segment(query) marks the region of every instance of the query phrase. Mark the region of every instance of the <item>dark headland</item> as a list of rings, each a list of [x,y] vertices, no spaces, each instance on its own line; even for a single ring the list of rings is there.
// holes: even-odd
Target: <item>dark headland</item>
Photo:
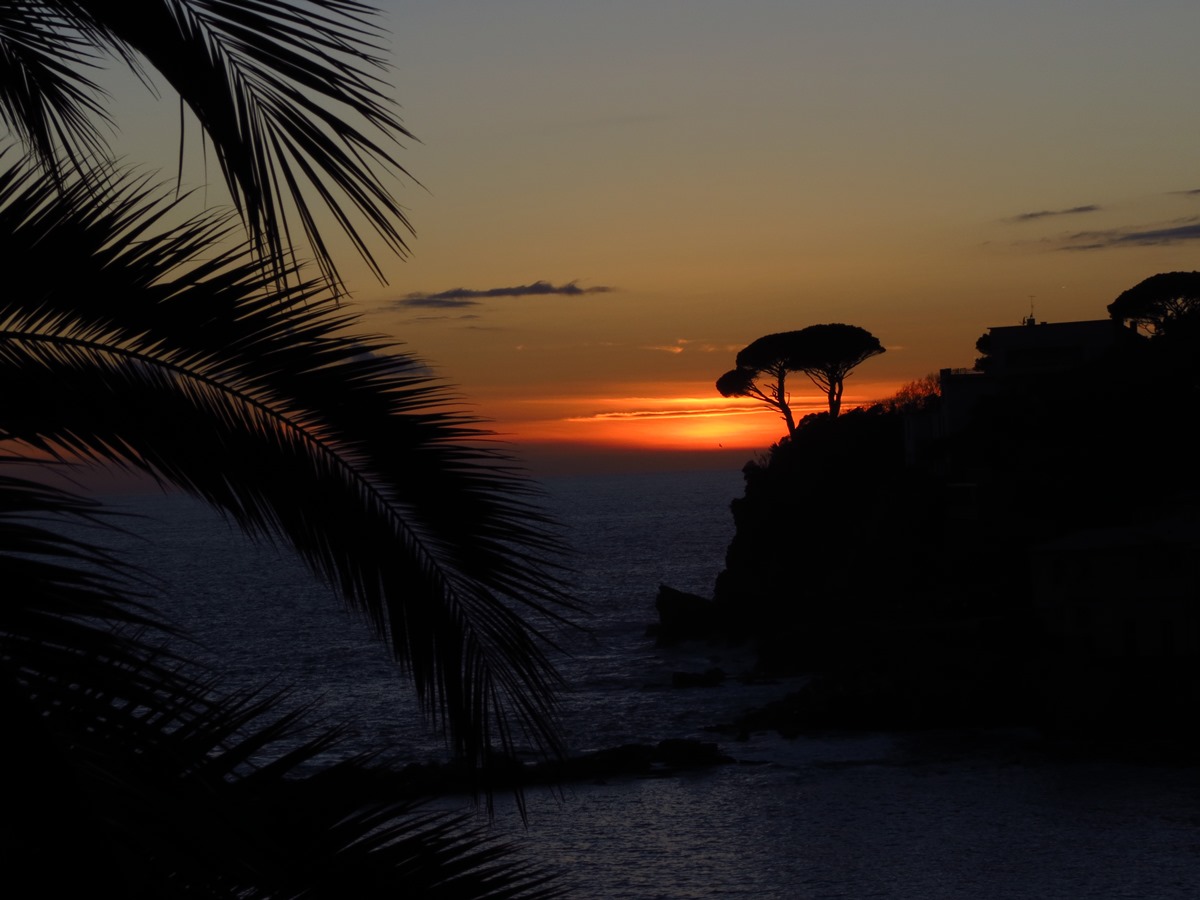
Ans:
[[[1173,316],[1154,295],[1137,306],[1117,301],[1108,319],[992,328],[976,344],[982,355],[971,370],[944,369],[886,401],[838,415],[812,415],[744,469],[745,493],[730,504],[737,528],[711,599],[660,587],[655,635],[662,644],[697,640],[751,645],[758,676],[810,675],[800,691],[723,727],[730,734],[775,730],[788,736],[825,728],[887,730],[1022,726],[1065,748],[1191,758],[1189,713],[1200,698],[1200,437],[1200,317],[1192,301]],[[1172,273],[1195,289],[1200,273]]]

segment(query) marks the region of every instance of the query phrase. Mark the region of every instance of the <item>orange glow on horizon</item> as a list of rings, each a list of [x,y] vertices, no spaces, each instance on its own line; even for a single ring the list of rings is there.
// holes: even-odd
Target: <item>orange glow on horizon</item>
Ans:
[[[504,423],[507,434],[517,441],[617,449],[665,451],[765,450],[786,434],[786,427],[780,415],[757,401],[748,398],[635,396],[612,398],[545,398],[525,402],[559,415],[543,418],[513,416]],[[793,399],[793,413],[797,419],[826,409],[825,398],[818,396]],[[847,399],[844,410],[864,402]]]

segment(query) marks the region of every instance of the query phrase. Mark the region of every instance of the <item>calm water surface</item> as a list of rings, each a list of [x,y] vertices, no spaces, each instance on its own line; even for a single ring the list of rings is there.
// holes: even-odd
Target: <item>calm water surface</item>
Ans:
[[[739,764],[700,773],[572,786],[559,795],[534,793],[526,829],[511,809],[501,808],[494,826],[548,865],[565,872],[580,898],[1029,898],[1192,898],[1200,896],[1200,779],[1192,769],[1047,761],[1023,733],[976,735],[829,735],[788,741],[770,734],[721,745]],[[740,472],[551,479],[548,501],[575,547],[576,595],[589,611],[588,632],[566,636],[572,654],[560,663],[570,686],[564,701],[564,724],[575,751],[673,737],[715,738],[703,728],[788,690],[792,684],[672,690],[670,673],[720,666],[733,673],[746,664],[740,654],[699,645],[660,651],[644,635],[659,583],[708,595],[733,531],[727,503],[741,492]],[[440,758],[443,750],[422,725],[403,682],[360,624],[286,554],[250,546],[212,514],[181,497],[138,498],[135,552],[141,564],[165,577],[161,604],[204,642],[211,661],[235,683],[292,684],[298,698],[320,698],[329,718],[348,720],[362,746],[393,748],[404,759]]]

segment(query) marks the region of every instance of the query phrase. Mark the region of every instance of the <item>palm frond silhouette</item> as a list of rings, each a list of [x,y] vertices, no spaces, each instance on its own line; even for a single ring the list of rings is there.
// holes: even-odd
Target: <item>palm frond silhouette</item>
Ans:
[[[80,461],[135,470],[208,501],[253,537],[283,541],[369,619],[411,679],[424,710],[458,756],[475,768],[520,740],[557,753],[554,673],[544,632],[571,610],[552,562],[561,547],[516,464],[417,358],[378,337],[355,333],[356,319],[337,303],[343,285],[319,226],[320,208],[376,271],[367,233],[400,253],[407,224],[385,185],[397,139],[406,135],[381,88],[369,8],[348,0],[148,0],[119,4],[82,0],[50,0],[0,6],[0,116],[13,136],[0,158],[0,439],[6,468]],[[331,765],[321,758],[339,733],[308,727],[308,711],[274,692],[224,694],[218,681],[180,655],[179,636],[153,612],[133,572],[70,524],[108,521],[92,502],[13,474],[0,474],[0,716],[11,726],[2,761],[13,788],[0,839],[8,869],[35,880],[41,893],[111,893],[122,896],[335,897],[356,896],[535,897],[555,894],[553,882],[463,821],[415,809],[384,765],[366,756]],[[166,187],[112,163],[102,127],[112,119],[90,70],[104,56],[167,79],[216,150],[234,210],[186,217]],[[302,233],[318,265],[314,278],[293,261],[294,233]]]
[[[0,435],[55,457],[81,458],[132,467],[193,492],[228,513],[250,534],[280,536],[370,619],[408,671],[430,714],[446,724],[456,753],[478,763],[491,742],[506,742],[511,723],[552,749],[551,698],[554,676],[535,634],[515,609],[552,617],[565,601],[558,582],[537,559],[558,549],[508,457],[485,443],[474,419],[448,410],[446,389],[416,360],[381,341],[347,335],[353,321],[313,282],[282,289],[245,246],[219,252],[190,267],[194,255],[224,235],[220,219],[207,214],[160,233],[149,230],[169,206],[145,181],[115,175],[105,186],[74,178],[61,189],[45,176],[19,164],[0,174],[0,262],[11,287],[0,300],[0,382],[6,386]]]
[[[96,526],[103,517],[96,505],[18,476],[0,476],[0,575],[6,594],[0,609],[0,714],[7,727],[0,758],[8,784],[0,831],[7,877],[34,896],[96,894],[137,897],[392,897],[399,889],[421,897],[537,898],[556,895],[552,878],[519,861],[466,817],[423,813],[397,786],[392,773],[363,754],[333,765],[313,762],[339,739],[336,731],[304,729],[305,708],[280,711],[281,694],[220,693],[216,680],[159,645],[169,632],[129,594],[131,572],[88,542],[62,535],[63,518]]]
[[[0,5],[0,117],[44,168],[57,173],[109,157],[104,125],[116,122],[95,71],[107,59],[129,66],[153,90],[152,73],[163,79],[195,118],[212,147],[235,206],[258,253],[282,270],[302,236],[328,284],[339,291],[343,283],[319,220],[330,219],[380,279],[384,275],[372,248],[372,236],[390,252],[405,253],[409,221],[388,187],[388,176],[405,172],[394,156],[401,140],[409,137],[381,80],[384,64],[372,8],[350,0],[318,0],[306,4],[285,0],[42,0]]]

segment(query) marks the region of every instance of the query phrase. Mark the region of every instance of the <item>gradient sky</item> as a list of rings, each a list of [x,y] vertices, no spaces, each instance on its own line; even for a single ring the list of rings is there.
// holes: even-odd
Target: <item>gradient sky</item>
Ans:
[[[348,265],[348,275],[366,330],[394,335],[460,388],[473,407],[535,456],[543,443],[702,450],[765,447],[784,430],[777,417],[746,402],[733,414],[712,387],[740,347],[762,334],[840,320],[868,328],[889,348],[847,381],[847,402],[875,399],[939,367],[971,365],[975,340],[988,326],[1015,324],[1031,312],[1049,322],[1101,317],[1115,295],[1155,272],[1196,268],[1200,234],[1200,124],[1195,111],[1195,36],[1200,33],[1200,3],[1149,0],[870,2],[463,0],[392,1],[382,11],[392,37],[395,95],[416,137],[400,157],[422,186],[398,186],[417,231],[409,261],[388,261],[386,287]],[[793,388],[802,408],[823,398],[799,375]],[[164,169],[172,172],[178,125],[164,143]],[[536,282],[579,290],[513,295]]]

